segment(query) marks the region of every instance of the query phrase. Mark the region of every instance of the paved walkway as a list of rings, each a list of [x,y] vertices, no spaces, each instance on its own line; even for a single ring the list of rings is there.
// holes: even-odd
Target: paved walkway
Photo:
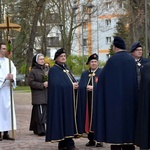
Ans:
[[[45,137],[40,137],[35,135],[31,132],[29,131],[29,127],[31,111],[32,106],[31,105],[31,93],[23,92],[15,92],[14,95],[15,99],[15,103],[17,122],[17,129],[15,132],[15,141],[8,141],[6,140],[0,141],[0,150],[57,150],[57,144],[59,143],[51,143],[45,142]],[[90,148],[84,146],[88,142],[87,138],[78,138],[80,139],[75,139],[75,143],[77,148],[80,150],[109,150],[109,145],[104,143],[104,147],[102,148],[98,148],[94,147]],[[138,148],[136,149],[138,150]]]

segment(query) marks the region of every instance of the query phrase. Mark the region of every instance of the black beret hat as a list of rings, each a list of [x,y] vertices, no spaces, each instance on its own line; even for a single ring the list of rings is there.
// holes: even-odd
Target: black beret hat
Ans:
[[[65,53],[65,52],[64,48],[61,48],[57,50],[54,57],[54,60],[63,53]]]
[[[97,60],[98,62],[98,55],[95,53],[89,56],[87,61],[86,64],[87,64],[93,59]]]
[[[116,36],[117,37],[114,37],[113,45],[118,48],[122,49],[126,49],[126,45],[124,40],[120,37]]]
[[[140,43],[141,42],[135,42],[137,43],[133,43],[130,49],[130,53],[134,52],[138,47],[142,47]]]

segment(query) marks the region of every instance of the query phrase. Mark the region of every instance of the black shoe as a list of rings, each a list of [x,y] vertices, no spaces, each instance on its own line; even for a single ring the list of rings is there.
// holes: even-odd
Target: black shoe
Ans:
[[[79,150],[74,146],[70,146],[72,147],[67,147],[67,149],[65,150]]]
[[[110,148],[111,146],[111,150],[121,150],[122,149],[122,145],[111,145]]]
[[[103,143],[101,142],[97,142],[96,147],[103,147]]]
[[[125,145],[122,145],[122,150],[135,150],[135,147],[132,143],[131,145],[129,144]]]
[[[9,134],[4,134],[3,137],[3,139],[8,140],[15,140],[15,139],[10,137]]]
[[[0,131],[0,141],[2,141],[2,136]]]
[[[74,134],[74,138],[80,138],[81,136],[76,134],[75,136]]]
[[[45,133],[43,132],[39,134],[37,135],[39,136],[45,136]]]
[[[67,150],[67,147],[60,147],[62,148],[58,148],[58,150]]]
[[[91,141],[93,142],[89,141],[85,146],[95,146],[95,141]]]
[[[32,132],[37,135],[38,135],[38,133],[34,131]]]

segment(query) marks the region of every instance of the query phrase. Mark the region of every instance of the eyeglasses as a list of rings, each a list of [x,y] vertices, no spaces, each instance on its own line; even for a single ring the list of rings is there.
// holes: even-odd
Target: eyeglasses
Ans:
[[[137,49],[134,51],[142,51],[142,49]]]

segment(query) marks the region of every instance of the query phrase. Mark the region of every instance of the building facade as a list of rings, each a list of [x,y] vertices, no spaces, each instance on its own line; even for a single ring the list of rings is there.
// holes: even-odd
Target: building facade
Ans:
[[[99,60],[106,62],[109,57],[109,52],[113,39],[114,34],[115,35],[116,31],[116,27],[118,20],[121,15],[125,14],[124,5],[125,1],[111,0],[97,0],[89,1],[83,0],[81,1],[77,1],[78,9],[78,15],[76,15],[75,21],[74,23],[76,24],[80,22],[81,22],[81,26],[80,26],[76,29],[72,46],[72,53],[75,54],[83,56],[84,55],[90,55],[93,53],[97,53],[99,56]],[[87,9],[86,10],[83,8],[87,7]]]
[[[76,25],[76,29],[74,30],[72,43],[71,50],[71,54],[79,55],[81,56],[88,55],[88,56],[92,54],[93,53],[97,53],[99,56],[99,60],[105,62],[106,62],[109,57],[109,52],[112,44],[113,38],[113,37],[117,31],[116,32],[116,27],[118,20],[121,15],[125,14],[125,10],[124,7],[125,1],[121,0],[122,1],[116,0],[76,0],[71,2],[75,13],[73,23],[75,28]],[[61,31],[59,27],[60,22],[59,17],[57,13],[56,14],[52,13],[53,14],[48,14],[46,28],[50,27],[49,31],[50,31],[46,38],[47,40],[47,56],[53,59],[55,53],[58,48],[62,47],[64,41],[62,39],[62,35]],[[41,46],[41,36],[37,36],[35,42],[35,46],[40,52]],[[51,26],[55,23],[57,26]]]

